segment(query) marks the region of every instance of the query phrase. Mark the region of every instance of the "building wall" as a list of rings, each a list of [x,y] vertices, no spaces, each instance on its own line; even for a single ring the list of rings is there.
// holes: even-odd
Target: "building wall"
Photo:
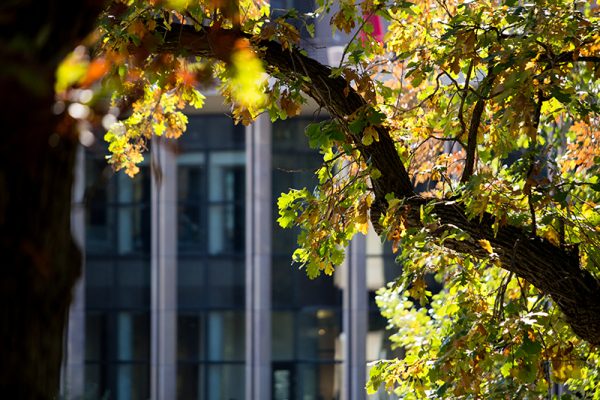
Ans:
[[[333,276],[309,280],[304,272],[290,265],[297,232],[278,227],[276,203],[280,193],[292,188],[315,186],[313,171],[320,162],[320,155],[308,148],[303,128],[314,119],[314,104],[304,108],[305,116],[272,124],[265,115],[250,127],[234,126],[217,96],[209,96],[203,115],[191,115],[187,132],[178,141],[156,140],[139,174],[133,180],[120,173],[114,175],[104,160],[105,149],[100,138],[86,153],[80,169],[79,191],[86,190],[74,212],[77,234],[85,249],[84,277],[71,313],[63,386],[65,398],[154,399],[228,399],[294,400],[365,399],[366,361],[392,354],[385,342],[384,323],[374,307],[374,289],[389,279],[389,257],[370,241],[360,237],[348,248],[348,259]],[[326,17],[316,25],[316,39],[304,35],[308,53],[322,62],[337,66],[347,36],[332,36]],[[310,2],[285,0],[274,2],[276,7],[304,7]]]
[[[315,186],[313,173],[321,157],[307,147],[303,131],[313,116],[272,123],[265,119],[251,128],[236,126],[224,114],[192,115],[187,133],[176,142],[161,142],[151,151],[156,167],[148,160],[134,179],[113,172],[104,164],[102,144],[98,143],[98,153],[88,150],[84,164],[87,207],[85,221],[85,306],[77,304],[85,321],[85,332],[71,332],[69,342],[85,343],[84,368],[71,369],[64,383],[83,381],[83,386],[65,392],[74,398],[83,391],[88,398],[135,399],[343,399],[364,399],[365,366],[369,334],[369,281],[352,271],[360,268],[364,277],[367,258],[366,246],[355,246],[346,265],[340,267],[335,276],[312,280],[290,263],[296,232],[279,228],[276,223],[276,201],[280,193],[294,187]],[[380,263],[369,268],[374,271],[381,270]],[[169,201],[163,192],[174,192]],[[71,361],[82,355],[68,354]]]

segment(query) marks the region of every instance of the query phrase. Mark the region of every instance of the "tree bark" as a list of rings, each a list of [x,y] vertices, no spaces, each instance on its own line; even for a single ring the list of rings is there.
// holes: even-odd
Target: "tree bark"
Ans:
[[[94,27],[93,23],[103,5],[101,1],[57,1],[39,2],[26,0],[2,5],[0,56],[3,60],[0,69],[0,111],[2,115],[2,130],[0,142],[0,252],[1,256],[0,301],[0,392],[16,399],[53,399],[58,396],[64,330],[74,285],[80,274],[80,254],[72,239],[70,230],[71,196],[75,157],[78,141],[75,122],[64,114],[53,114],[55,70],[58,64]]]
[[[0,282],[0,342],[3,348],[0,364],[0,385],[3,393],[15,393],[14,398],[25,399],[53,398],[58,394],[63,335],[72,289],[80,273],[80,256],[71,238],[70,227],[71,192],[74,161],[77,139],[70,126],[63,132],[57,129],[56,118],[51,114],[53,95],[42,98],[27,96],[28,92],[10,82],[1,81],[2,89],[11,88],[12,97],[3,96],[0,105],[8,118],[4,118],[3,137],[0,147],[0,250],[2,257],[2,278]]]
[[[479,245],[479,240],[488,240],[499,257],[502,267],[525,279],[554,300],[563,312],[567,321],[577,335],[594,345],[600,344],[600,282],[580,266],[578,252],[558,247],[515,226],[501,227],[496,235],[492,230],[493,217],[486,213],[480,221],[470,219],[465,215],[464,207],[455,202],[446,202],[439,199],[425,199],[416,195],[409,176],[395,149],[394,143],[386,126],[378,126],[379,140],[368,146],[363,145],[360,135],[347,134],[361,153],[381,172],[381,177],[372,180],[375,198],[370,211],[374,227],[380,233],[379,216],[387,210],[386,194],[391,193],[404,200],[408,226],[421,226],[419,215],[420,207],[430,202],[436,202],[433,211],[439,219],[440,228],[432,231],[432,235],[441,235],[449,225],[457,227],[470,234],[470,239],[463,241],[445,241],[444,245],[450,249],[484,258],[490,255]],[[348,95],[343,94],[348,85],[343,77],[331,77],[331,69],[295,50],[284,50],[277,42],[261,41],[254,44],[270,73],[284,75],[289,79],[301,82],[304,91],[344,125],[347,117],[368,106],[360,95],[350,88]],[[210,27],[198,30],[186,25],[173,25],[172,30],[166,33],[164,45],[155,50],[214,58],[219,58],[213,50],[212,38],[221,35],[236,35],[240,38],[248,38],[244,33],[223,29],[215,33]]]

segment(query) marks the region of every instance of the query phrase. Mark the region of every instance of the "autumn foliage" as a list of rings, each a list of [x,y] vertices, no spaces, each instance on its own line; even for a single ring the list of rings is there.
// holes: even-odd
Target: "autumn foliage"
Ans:
[[[393,332],[392,341],[406,354],[404,358],[374,362],[367,391],[388,390],[407,398],[536,398],[546,396],[553,382],[565,383],[574,395],[600,399],[600,243],[599,123],[600,21],[598,6],[582,1],[469,1],[438,0],[384,1],[318,0],[315,13],[307,16],[290,10],[275,19],[266,1],[113,1],[102,15],[84,56],[72,54],[58,71],[58,94],[93,86],[98,98],[111,94],[110,106],[118,115],[106,134],[110,164],[132,176],[153,136],[179,137],[186,130],[185,106],[203,107],[202,89],[215,85],[231,108],[235,121],[248,124],[265,111],[274,119],[293,117],[310,95],[332,118],[307,127],[307,142],[324,156],[316,188],[296,188],[278,199],[281,227],[301,227],[294,259],[312,277],[332,273],[344,258],[344,249],[355,234],[365,234],[371,222],[383,240],[391,241],[400,265],[397,279],[378,292],[378,303]],[[332,29],[351,35],[339,65],[324,66],[307,56],[298,26],[314,34],[313,21],[326,15]],[[374,16],[388,27],[383,41],[372,37]],[[432,275],[445,289],[433,295],[424,282]]]

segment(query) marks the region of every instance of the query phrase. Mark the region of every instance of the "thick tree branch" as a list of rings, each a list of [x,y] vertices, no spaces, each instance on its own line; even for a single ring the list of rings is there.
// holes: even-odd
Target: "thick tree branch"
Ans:
[[[377,230],[379,215],[388,209],[384,197],[388,192],[405,199],[407,222],[409,226],[421,226],[419,209],[424,205],[435,201],[433,212],[439,220],[440,226],[432,231],[432,235],[441,235],[449,227],[457,227],[469,234],[469,239],[463,241],[445,240],[444,245],[453,250],[485,258],[491,257],[479,244],[479,240],[489,240],[503,268],[526,280],[551,297],[562,310],[574,331],[591,344],[600,344],[600,283],[588,272],[579,268],[579,257],[576,251],[561,248],[540,238],[532,237],[530,233],[518,227],[512,226],[501,227],[496,234],[492,228],[494,218],[486,212],[480,220],[470,220],[466,215],[463,207],[455,203],[444,202],[437,199],[425,199],[415,194],[406,170],[398,155],[388,129],[384,126],[377,127],[380,140],[368,146],[362,145],[361,136],[346,132],[356,147],[381,173],[381,177],[372,181],[376,199],[371,210],[371,217]],[[344,96],[347,83],[342,77],[331,77],[331,69],[295,50],[284,50],[277,42],[261,41],[255,44],[270,73],[284,76],[291,81],[301,82],[303,90],[343,124],[348,116],[366,107],[367,103],[352,89]],[[156,51],[167,51],[182,55],[193,55],[215,58],[221,58],[214,50],[214,38],[226,35],[241,38],[246,36],[239,32],[220,29],[217,33],[207,28],[198,31],[190,26],[174,25],[172,30],[165,35],[165,43]],[[476,105],[471,123],[470,133],[477,131],[484,105],[481,98]],[[486,86],[491,87],[494,75],[489,73]],[[488,89],[482,87],[483,93]]]
[[[562,64],[572,62],[583,62],[600,63],[600,56],[581,56],[576,53],[572,51],[567,51],[569,52],[564,52],[559,54],[552,60],[546,60],[555,64]]]
[[[503,268],[526,280],[540,290],[551,297],[564,313],[568,322],[576,334],[593,344],[600,344],[600,283],[587,271],[581,269],[579,265],[579,255],[577,249],[563,249],[518,227],[512,226],[501,227],[495,235],[493,229],[494,217],[486,212],[480,219],[469,220],[461,206],[454,203],[436,201],[433,212],[439,220],[439,227],[430,233],[440,235],[450,227],[458,227],[470,235],[469,239],[463,241],[449,240],[444,241],[444,246],[459,252],[473,255],[482,259],[498,257]],[[408,225],[417,227],[420,223],[420,208],[433,200],[415,198],[407,200]],[[478,242],[483,239],[490,242],[495,254],[491,256]]]

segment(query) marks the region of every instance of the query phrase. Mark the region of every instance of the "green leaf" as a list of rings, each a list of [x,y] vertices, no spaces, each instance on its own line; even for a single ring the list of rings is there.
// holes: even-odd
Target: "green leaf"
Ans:
[[[501,366],[500,371],[503,377],[507,378],[508,377],[511,375],[511,370],[513,367],[513,363],[511,362],[507,362]]]

